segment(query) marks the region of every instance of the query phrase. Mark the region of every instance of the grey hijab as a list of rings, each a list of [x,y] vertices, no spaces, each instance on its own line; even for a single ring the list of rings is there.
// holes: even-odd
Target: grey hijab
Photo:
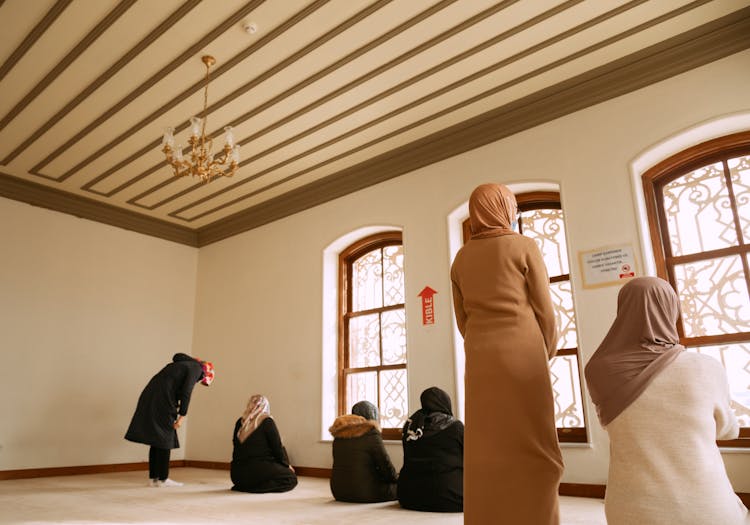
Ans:
[[[369,401],[358,401],[352,408],[352,414],[357,415],[369,420],[377,421],[379,417],[377,407]]]

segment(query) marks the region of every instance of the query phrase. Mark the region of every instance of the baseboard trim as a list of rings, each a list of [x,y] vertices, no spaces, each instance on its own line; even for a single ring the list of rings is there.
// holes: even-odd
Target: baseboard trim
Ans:
[[[191,460],[185,460],[185,467],[202,468],[206,469],[225,470],[230,470],[230,462],[203,461]]]
[[[148,462],[96,465],[43,468],[8,470],[0,471],[0,480],[28,479],[33,478],[64,476],[148,470]],[[604,499],[606,486],[601,484],[561,483],[559,487],[559,495],[567,496]],[[230,470],[230,462],[187,460],[173,460],[169,462],[171,468],[187,467],[220,470]],[[320,478],[330,478],[332,470],[328,468],[294,466],[296,473],[300,476],[304,476]],[[750,509],[750,493],[736,493],[746,506]]]
[[[303,466],[294,466],[295,472],[300,476],[306,476],[320,478],[325,478],[330,479],[331,477],[332,469],[328,468],[307,467]]]
[[[591,498],[603,499],[605,495],[606,485],[596,484],[568,483],[560,483],[558,493],[562,496],[567,496]]]
[[[0,471],[0,480],[26,479],[33,478],[78,475],[148,470],[148,462],[129,463],[76,466],[7,470]],[[185,467],[185,460],[173,460],[170,463],[170,468]]]
[[[302,476],[321,478],[330,478],[332,470],[328,468],[308,467],[302,466],[293,466],[297,475]],[[187,467],[223,470],[230,470],[231,463],[227,462],[206,461],[186,460],[184,466]]]

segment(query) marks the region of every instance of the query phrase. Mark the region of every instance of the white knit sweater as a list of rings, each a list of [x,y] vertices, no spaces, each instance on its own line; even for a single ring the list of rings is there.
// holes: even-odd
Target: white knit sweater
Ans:
[[[740,429],[730,406],[726,374],[721,364],[711,357],[690,352],[684,352],[659,374],[640,396],[607,426],[610,439],[610,463],[605,504],[608,525],[740,525],[744,523],[747,510],[733,491],[715,440],[736,438]]]

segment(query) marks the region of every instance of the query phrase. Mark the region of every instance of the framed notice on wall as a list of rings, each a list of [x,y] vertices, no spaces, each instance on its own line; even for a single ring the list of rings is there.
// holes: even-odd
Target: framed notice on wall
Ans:
[[[633,248],[629,243],[624,245],[613,246],[587,251],[579,252],[579,260],[583,278],[583,288],[594,288],[619,284],[628,279],[638,275],[638,268]]]

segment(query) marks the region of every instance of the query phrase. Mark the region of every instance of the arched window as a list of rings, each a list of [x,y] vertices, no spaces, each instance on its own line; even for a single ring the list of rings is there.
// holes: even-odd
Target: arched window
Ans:
[[[516,195],[520,217],[519,224],[519,232],[535,240],[542,254],[550,280],[550,291],[556,315],[559,334],[557,354],[550,362],[550,370],[555,406],[555,415],[559,440],[563,442],[587,442],[586,423],[582,399],[577,330],[568,260],[564,218],[561,207],[559,192],[538,192],[520,193]],[[470,238],[470,222],[468,218],[463,224],[464,243]]]
[[[402,426],[408,416],[407,368],[403,251],[401,231],[391,231],[377,234],[364,238],[345,249],[340,255],[339,318],[339,357],[338,361],[339,403],[338,414],[348,413],[354,403],[364,400],[374,403],[379,409],[384,438],[400,439]]]
[[[644,173],[642,179],[657,273],[672,284],[679,297],[681,309],[678,331],[682,342],[689,350],[710,355],[721,361],[728,373],[733,407],[741,425],[740,438],[750,438],[750,131],[720,138],[695,146],[670,157]],[[736,446],[750,446],[749,440],[741,439],[730,443]]]

